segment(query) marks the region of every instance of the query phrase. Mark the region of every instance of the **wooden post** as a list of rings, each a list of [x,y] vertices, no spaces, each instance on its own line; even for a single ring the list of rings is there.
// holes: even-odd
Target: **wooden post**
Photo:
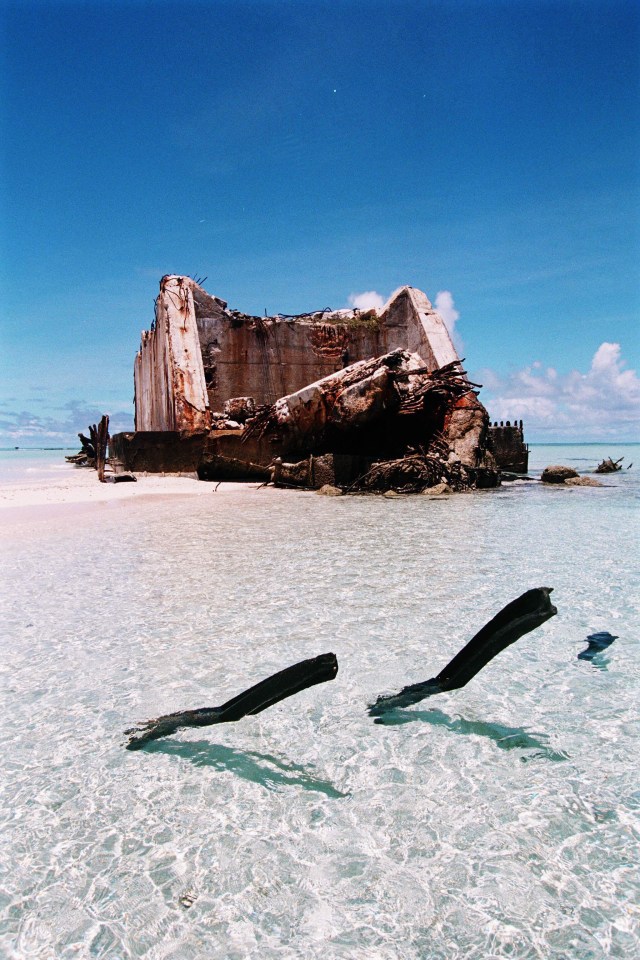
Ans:
[[[100,482],[105,483],[105,466],[108,440],[109,436],[108,431],[109,419],[108,415],[103,415],[96,431],[96,468],[98,472],[98,478]]]

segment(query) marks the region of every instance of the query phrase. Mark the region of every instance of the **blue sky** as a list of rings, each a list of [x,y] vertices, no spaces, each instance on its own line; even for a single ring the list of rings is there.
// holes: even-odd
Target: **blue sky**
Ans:
[[[404,282],[419,287],[441,304],[492,417],[524,417],[529,440],[640,439],[640,324],[640,6],[632,0],[473,0],[359,2],[262,0],[223,2],[58,2],[5,0],[0,14],[2,53],[2,392],[0,398],[0,446],[66,443],[102,410],[111,414],[115,429],[132,424],[132,367],[141,329],[149,326],[158,279],[165,272],[207,276],[206,288],[246,312],[294,312],[347,305],[351,296],[371,290],[383,298]]]

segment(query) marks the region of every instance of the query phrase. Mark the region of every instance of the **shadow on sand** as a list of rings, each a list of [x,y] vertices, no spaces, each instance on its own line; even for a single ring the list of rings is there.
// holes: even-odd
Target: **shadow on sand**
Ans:
[[[251,751],[241,751],[205,741],[195,741],[185,742],[169,740],[151,742],[143,747],[144,751],[150,753],[163,753],[169,756],[186,760],[199,767],[211,767],[222,772],[229,772],[249,782],[257,783],[269,790],[275,790],[284,786],[298,786],[308,791],[319,792],[331,798],[342,798],[350,796],[337,790],[330,782],[318,778],[307,772],[306,767],[271,756]]]
[[[374,723],[389,726],[398,726],[413,722],[425,723],[438,727],[443,727],[452,732],[466,736],[480,736],[492,740],[501,750],[532,750],[537,752],[522,758],[523,762],[534,759],[545,759],[556,762],[568,759],[568,753],[554,750],[548,746],[548,738],[545,734],[531,735],[522,727],[511,727],[501,724],[470,720],[459,717],[450,717],[439,709],[410,711],[397,708],[383,716],[375,719]]]
[[[613,635],[607,631],[603,631],[591,634],[586,639],[588,644],[587,648],[577,655],[577,659],[591,662],[594,667],[599,670],[606,671],[610,662],[609,658],[602,654],[619,636]]]

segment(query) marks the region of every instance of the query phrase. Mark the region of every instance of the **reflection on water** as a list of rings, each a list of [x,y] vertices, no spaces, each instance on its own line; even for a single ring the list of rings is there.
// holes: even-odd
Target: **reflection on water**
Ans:
[[[187,760],[196,766],[209,766],[221,771],[230,772],[243,779],[271,790],[281,786],[299,786],[306,790],[321,792],[330,798],[341,798],[349,795],[338,790],[329,782],[318,778],[307,772],[306,768],[292,762],[286,762],[276,757],[249,751],[240,751],[218,744],[212,744],[206,741],[186,742],[173,741],[166,740],[152,742],[142,748],[149,753],[160,753]]]

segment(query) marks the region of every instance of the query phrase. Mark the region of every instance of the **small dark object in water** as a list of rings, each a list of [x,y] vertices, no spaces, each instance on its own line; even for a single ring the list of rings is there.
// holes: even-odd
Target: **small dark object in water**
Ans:
[[[610,457],[601,462],[596,468],[594,472],[603,474],[617,472],[622,470],[622,463],[624,456],[615,461]]]
[[[125,731],[130,737],[126,749],[137,750],[149,742],[171,734],[182,727],[199,727],[239,720],[248,715],[254,715],[283,700],[311,686],[335,679],[338,671],[337,657],[332,653],[328,653],[295,664],[269,677],[218,707],[209,707],[178,712],[152,719]]]
[[[552,588],[543,587],[529,590],[506,606],[488,623],[484,626],[435,678],[405,687],[397,695],[381,697],[369,708],[369,715],[377,716],[395,708],[410,706],[430,696],[463,687],[485,666],[505,648],[555,615],[558,609],[549,601]]]
[[[577,655],[577,659],[592,661],[595,656],[609,647],[619,636],[613,635],[606,631],[602,631],[587,636],[588,647]]]
[[[114,484],[128,482],[137,482],[137,478],[135,476],[128,474],[116,474],[105,477],[105,482]]]

